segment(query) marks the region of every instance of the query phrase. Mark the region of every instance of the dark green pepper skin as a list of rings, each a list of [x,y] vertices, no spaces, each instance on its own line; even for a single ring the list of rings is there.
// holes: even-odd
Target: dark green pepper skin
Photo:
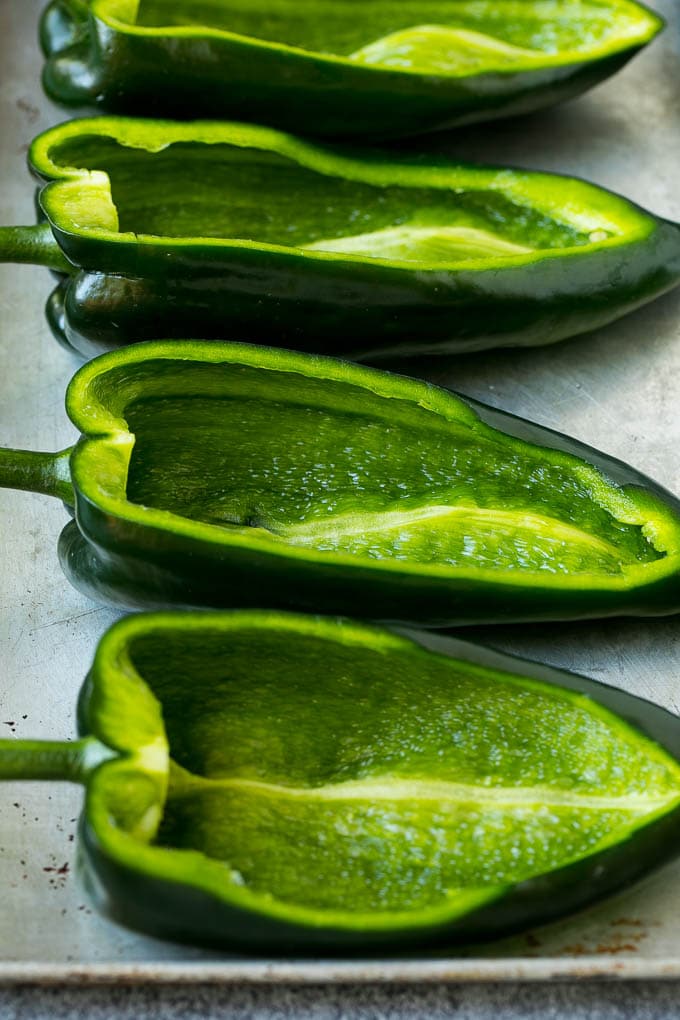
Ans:
[[[605,325],[675,286],[680,278],[680,229],[613,194],[576,179],[524,171],[466,166],[394,153],[347,151],[313,144],[259,126],[204,122],[185,124],[109,117],[64,123],[36,138],[30,152],[31,169],[46,183],[39,197],[44,222],[34,228],[0,228],[0,260],[37,262],[65,274],[48,304],[48,320],[59,341],[87,358],[138,341],[192,336],[242,341],[372,360],[384,355],[455,354],[496,347],[545,345]],[[139,179],[152,182],[160,160],[165,160],[161,187],[174,188],[165,207],[182,209],[191,174],[217,159],[252,159],[267,181],[269,206],[237,211],[238,224],[210,222],[229,208],[227,187],[212,167],[211,190],[205,192],[188,226],[176,227],[175,215],[140,224],[140,216],[157,204],[155,191],[140,191]],[[427,243],[404,254],[387,253],[377,238],[424,223],[446,243],[447,215],[456,226],[494,239],[487,250],[466,258],[454,245],[444,257]],[[365,248],[313,248],[327,228],[331,244],[362,236]],[[322,194],[341,194],[331,224]],[[262,234],[262,223],[273,217],[280,225],[273,234]],[[357,211],[378,228],[351,226]],[[285,185],[292,173],[297,192],[291,207]],[[288,228],[299,231],[287,244]]]
[[[162,716],[163,699],[149,698],[153,691],[133,652],[148,637],[179,651],[179,662],[168,662],[168,671],[179,671],[166,690],[173,699],[181,730],[183,690],[171,686],[188,682],[182,670],[200,669],[200,660],[191,666],[191,642],[229,641],[242,627],[252,641],[283,630],[294,655],[299,641],[322,636],[329,642],[325,655],[334,657],[333,645],[351,649],[358,677],[371,655],[405,654],[416,657],[422,675],[428,676],[428,657],[456,659],[459,674],[473,676],[487,670],[487,681],[533,683],[561,689],[560,697],[595,714],[600,708],[614,714],[621,727],[653,742],[671,769],[680,758],[680,727],[675,716],[647,701],[580,676],[511,657],[462,641],[411,631],[388,632],[339,619],[306,618],[268,612],[230,614],[167,614],[128,617],[111,628],[101,641],[77,706],[81,740],[73,742],[0,741],[0,776],[4,779],[61,779],[83,784],[87,795],[79,829],[85,881],[97,906],[116,920],[150,935],[221,948],[301,954],[362,954],[436,945],[468,944],[488,940],[551,921],[626,888],[652,870],[677,857],[680,814],[668,787],[663,814],[643,821],[606,850],[594,850],[572,863],[523,881],[494,888],[485,903],[441,912],[435,919],[413,907],[383,920],[370,912],[351,917],[351,905],[344,913],[344,924],[313,908],[302,915],[292,905],[248,889],[243,897],[225,868],[216,886],[209,859],[195,853],[169,853],[148,818],[152,808],[164,812],[169,758],[173,758],[173,742]],[[270,661],[270,684],[282,683],[276,661]],[[323,711],[324,683],[318,678],[318,703]]]
[[[406,73],[335,58],[332,54],[289,48],[249,36],[207,31],[201,28],[129,31],[124,23],[110,24],[80,0],[52,0],[41,21],[41,41],[47,60],[42,80],[49,97],[69,107],[98,106],[113,112],[156,116],[230,118],[266,123],[299,133],[330,137],[369,136],[374,139],[401,137],[501,117],[523,114],[575,97],[616,72],[658,32],[663,22],[641,7],[639,16],[647,22],[638,39],[603,47],[597,55],[576,55],[571,61],[555,64],[547,57],[544,65],[471,72],[460,77],[444,73]]]
[[[55,456],[0,450],[0,484],[59,496],[75,508],[76,520],[65,528],[59,545],[62,568],[75,586],[97,601],[135,608],[188,607],[279,606],[413,623],[426,626],[675,613],[680,609],[680,502],[633,469],[564,436],[493,409],[465,401],[427,384],[343,362],[251,346],[176,341],[134,346],[105,356],[79,370],[66,398],[70,416],[83,435],[74,449]],[[438,524],[425,524],[423,560],[416,551],[400,559],[389,539],[377,559],[351,546],[296,545],[295,533],[268,529],[256,519],[262,496],[248,495],[249,505],[219,518],[227,527],[205,527],[215,519],[158,501],[157,490],[128,498],[132,437],[124,425],[126,407],[136,401],[242,394],[246,374],[258,378],[257,404],[273,408],[290,406],[321,409],[336,406],[338,386],[347,386],[348,400],[361,400],[362,413],[377,437],[396,408],[441,407],[427,424],[461,420],[475,444],[493,442],[500,474],[508,470],[514,492],[520,491],[533,470],[575,470],[593,493],[602,482],[612,498],[634,501],[622,517],[610,509],[617,530],[630,519],[661,539],[652,562],[645,558],[649,545],[610,572],[588,558],[584,568],[555,561],[551,570],[540,570],[526,556],[526,543],[539,542],[542,527],[564,547],[582,549],[581,538],[558,528],[576,518],[559,500],[569,480],[538,488],[501,527],[516,528],[510,553],[492,551],[490,560],[447,558],[440,552]],[[343,533],[342,514],[355,513],[360,533],[372,533],[369,546],[379,543],[370,514],[398,507],[395,502],[372,504],[348,483],[339,517],[326,518]],[[374,468],[405,485],[416,508],[437,514],[437,493],[428,487],[422,500],[414,476],[395,450]],[[197,467],[198,450],[185,467],[207,485],[206,501],[213,490],[239,493],[239,474],[225,487],[206,462]],[[263,462],[289,455],[285,440],[280,447],[256,431],[254,442]],[[474,479],[462,506],[482,495],[482,506],[507,511],[507,498],[485,497]],[[455,433],[444,430],[431,449],[456,451]],[[175,459],[169,465],[156,463],[149,477],[174,479]],[[607,522],[590,527],[596,544],[606,538]],[[201,441],[207,450],[232,438],[231,425],[227,435]],[[474,537],[486,526],[474,517],[463,534]],[[613,505],[588,498],[589,514]],[[490,461],[483,461],[470,469],[484,480]],[[516,439],[528,444],[532,459],[516,450]],[[533,513],[530,538],[520,523]],[[182,433],[181,447],[191,452],[191,436]],[[293,441],[307,442],[307,433],[294,431]],[[362,470],[360,461],[352,460],[346,470]],[[308,464],[307,451],[291,463]],[[134,449],[142,450],[143,425]],[[277,430],[269,416],[262,427]],[[398,430],[406,419],[396,418],[391,422]],[[250,475],[250,452],[242,468]],[[321,466],[316,465],[314,477],[323,479]],[[451,495],[453,512],[460,498]],[[411,526],[401,521],[402,536]],[[285,493],[276,505],[287,505]]]
[[[595,256],[572,255],[567,271],[562,259],[505,271],[502,289],[497,271],[459,270],[443,281],[442,275],[373,269],[318,263],[300,274],[298,261],[280,256],[267,261],[238,259],[207,266],[199,248],[177,272],[135,277],[117,273],[79,271],[60,282],[47,303],[47,319],[55,338],[67,349],[87,358],[139,341],[200,335],[204,339],[234,339],[269,346],[273,339],[283,347],[370,362],[389,356],[452,355],[508,346],[540,346],[601,327],[676,286],[680,272],[680,233],[674,223],[660,223],[653,238],[636,246],[635,256],[622,260],[619,252],[604,251]]]

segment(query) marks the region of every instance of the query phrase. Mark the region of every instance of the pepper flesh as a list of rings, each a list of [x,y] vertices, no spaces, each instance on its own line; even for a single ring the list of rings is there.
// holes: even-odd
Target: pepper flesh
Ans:
[[[398,634],[341,620],[262,612],[139,615],[117,623],[102,640],[80,701],[80,742],[0,741],[0,777],[69,779],[87,786],[80,829],[88,881],[99,902],[119,921],[156,935],[230,947],[326,952],[490,938],[554,918],[623,887],[676,854],[680,829],[680,733],[677,719],[658,707],[604,685],[451,639],[406,632]]]
[[[395,137],[530,111],[576,96],[618,70],[661,29],[663,22],[648,9],[627,0],[496,0],[492,5],[474,0],[363,1],[360,5],[339,0],[300,4],[294,0],[171,0],[53,0],[42,19],[41,36],[47,59],[43,81],[49,96],[69,106],[98,104],[113,111],[191,117],[230,117],[264,122],[309,135]]]
[[[65,123],[36,138],[30,152],[31,167],[48,183],[39,199],[50,227],[0,229],[0,261],[38,261],[67,273],[47,306],[53,331],[66,345],[88,356],[139,340],[192,337],[246,340],[360,358],[472,351],[498,346],[547,344],[608,323],[676,285],[680,277],[680,229],[591,184],[549,174],[465,166],[400,154],[342,152],[254,126],[207,123],[189,124],[102,118]]]
[[[83,436],[74,449],[54,456],[0,450],[0,484],[58,495],[75,507],[76,521],[66,527],[59,546],[62,565],[73,584],[99,601],[141,607],[278,605],[440,626],[463,622],[582,618],[622,614],[663,614],[680,610],[680,503],[642,475],[565,437],[418,381],[329,359],[243,345],[175,341],[133,346],[84,365],[69,386],[66,409]]]

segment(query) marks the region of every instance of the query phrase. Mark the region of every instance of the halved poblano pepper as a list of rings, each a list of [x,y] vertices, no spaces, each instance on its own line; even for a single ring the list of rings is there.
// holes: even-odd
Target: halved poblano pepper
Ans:
[[[551,920],[620,889],[678,853],[680,830],[680,723],[666,711],[614,688],[469,644],[416,632],[396,634],[343,620],[262,612],[140,615],[120,621],[102,639],[79,703],[81,740],[68,742],[0,741],[0,778],[74,780],[87,788],[80,832],[87,881],[98,904],[117,920],[155,935],[231,947],[323,952],[486,939]]]
[[[82,436],[74,448],[56,455],[0,450],[0,485],[58,495],[75,509],[76,520],[67,526],[60,541],[61,564],[74,584],[97,600],[133,606],[280,606],[437,626],[465,622],[583,618],[623,614],[662,614],[680,611],[680,502],[633,469],[555,433],[422,382],[331,359],[244,345],[176,341],[138,345],[98,358],[78,371],[67,392],[67,410]]]
[[[55,0],[46,8],[40,33],[47,60],[43,80],[49,96],[69,106],[98,104],[112,111],[190,117],[232,117],[269,123],[307,135],[394,137],[535,110],[578,95],[618,70],[662,28],[663,21],[648,9],[630,0],[405,0],[306,0],[83,0]]]
[[[360,358],[389,354],[457,353],[498,346],[547,344],[608,323],[676,285],[680,277],[680,227],[649,214],[621,197],[579,180],[520,170],[482,168],[400,154],[346,152],[316,145],[261,127],[214,123],[184,124],[111,118],[67,122],[36,138],[29,155],[33,169],[47,184],[39,198],[47,222],[33,227],[0,229],[0,260],[45,264],[66,274],[48,304],[48,318],[58,338],[86,356],[140,340],[190,336],[243,340]]]

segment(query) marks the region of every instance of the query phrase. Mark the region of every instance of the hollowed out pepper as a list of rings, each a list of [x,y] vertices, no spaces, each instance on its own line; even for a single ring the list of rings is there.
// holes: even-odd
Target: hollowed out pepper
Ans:
[[[76,520],[67,526],[60,541],[61,561],[73,584],[96,599],[133,606],[285,606],[434,625],[464,622],[584,618],[620,614],[663,614],[680,610],[680,503],[636,471],[565,437],[419,381],[326,358],[243,345],[175,341],[134,346],[99,358],[79,370],[67,391],[67,413],[83,436],[73,449],[56,455],[0,450],[0,484],[58,495],[75,509]]]
[[[102,640],[80,700],[79,742],[0,741],[1,778],[68,779],[87,786],[80,831],[88,882],[99,905],[122,922],[156,935],[219,945],[313,952],[476,940],[545,922],[630,884],[651,868],[676,855],[680,830],[680,723],[653,704],[595,682],[446,638],[379,630],[347,621],[258,612],[227,614],[166,614],[130,617],[114,626]]]
[[[674,286],[680,278],[680,228],[641,210],[623,198],[581,181],[542,173],[466,166],[396,154],[343,152],[255,126],[208,123],[192,124],[103,118],[65,123],[36,138],[30,153],[31,166],[48,183],[39,198],[47,222],[38,226],[0,229],[0,260],[42,263],[67,274],[48,304],[48,318],[61,341],[87,356],[138,340],[193,336],[260,342],[359,358],[393,353],[412,354],[471,351],[495,346],[546,344],[606,324]]]
[[[475,0],[360,0],[330,0],[302,3],[290,0],[57,0],[44,13],[41,35],[47,59],[43,80],[49,96],[70,106],[99,104],[113,111],[191,117],[233,117],[263,121],[308,135],[394,137],[530,111],[576,96],[618,70],[661,29],[663,21],[646,8],[627,0],[497,0],[486,4]]]

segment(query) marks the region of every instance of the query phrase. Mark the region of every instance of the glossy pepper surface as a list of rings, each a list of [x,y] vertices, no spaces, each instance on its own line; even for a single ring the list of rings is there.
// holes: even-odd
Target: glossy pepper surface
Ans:
[[[128,0],[55,0],[44,13],[41,35],[47,59],[43,80],[49,96],[70,106],[98,104],[112,111],[190,117],[233,117],[267,123],[301,133],[334,136],[394,137],[529,111],[575,96],[612,74],[655,36],[664,23],[648,9],[628,0],[499,0],[489,3],[476,0],[362,0],[358,3],[339,0]]]
[[[388,354],[456,353],[497,346],[546,344],[603,325],[674,286],[680,278],[680,227],[647,213],[622,198],[579,180],[534,172],[466,166],[411,155],[345,151],[319,146],[265,128],[231,124],[158,122],[103,118],[66,123],[39,136],[30,151],[31,166],[48,183],[39,197],[46,224],[0,230],[0,260],[39,262],[66,274],[47,306],[51,325],[62,342],[88,356],[138,340],[188,336],[242,340],[362,358]]]
[[[133,606],[277,606],[437,625],[465,622],[582,618],[621,614],[663,614],[680,610],[680,503],[636,471],[565,437],[422,382],[336,360],[246,345],[171,342],[137,345],[99,358],[79,370],[67,392],[67,413],[83,435],[73,450],[53,455],[0,450],[0,485],[57,494],[75,509],[76,520],[65,528],[60,545],[62,564],[73,584],[98,600]]]
[[[391,632],[336,619],[259,612],[224,614],[166,614],[131,617],[115,625],[102,640],[80,699],[79,742],[0,741],[0,777],[67,779],[85,784],[86,796],[80,831],[87,878],[97,902],[119,921],[156,935],[226,946],[320,952],[476,940],[545,922],[630,884],[647,870],[676,855],[680,830],[680,731],[677,719],[650,703],[595,682],[447,638]]]

